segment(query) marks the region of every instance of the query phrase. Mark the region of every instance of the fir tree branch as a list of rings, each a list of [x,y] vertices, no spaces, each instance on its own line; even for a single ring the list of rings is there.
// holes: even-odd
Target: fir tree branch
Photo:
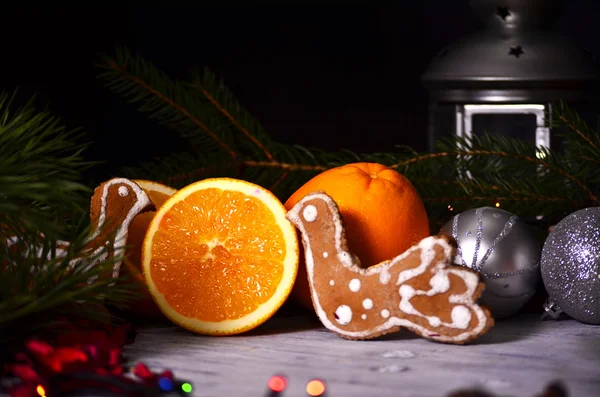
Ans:
[[[60,120],[45,111],[37,111],[32,97],[22,108],[13,105],[14,95],[0,93],[0,224],[5,228],[10,225],[15,230],[44,231],[48,237],[60,238],[61,222],[55,218],[86,211],[90,190],[79,182],[82,171],[94,163],[84,161],[82,153],[89,145],[80,143],[82,135],[76,131],[68,131],[60,124]]]
[[[442,142],[440,146],[447,151],[417,155],[389,166],[396,169],[413,165],[419,162],[429,162],[447,158],[454,159],[479,157],[488,158],[503,158],[516,160],[521,163],[530,163],[552,172],[574,183],[587,195],[590,202],[594,204],[599,201],[596,195],[578,176],[568,172],[567,162],[557,154],[547,150],[543,152],[543,158],[551,160],[546,161],[528,154],[537,150],[534,146],[526,145],[517,140],[500,137],[484,136],[483,138],[459,139],[449,142]],[[470,167],[466,166],[465,170],[472,171],[482,167]],[[485,146],[493,148],[499,148],[503,150],[480,149]]]
[[[191,110],[181,104],[175,97],[184,100],[185,91],[181,85],[173,82],[139,57],[132,57],[128,50],[123,49],[118,51],[116,58],[104,57],[104,63],[99,65],[110,72],[100,75],[107,80],[109,88],[128,99],[133,103],[141,103],[139,110],[147,113],[152,117],[162,121],[166,125],[175,128],[186,128],[188,137],[190,126],[183,123],[188,122],[205,133],[221,148],[228,153],[231,158],[235,159],[237,154],[218,134],[214,129],[209,127],[206,122],[193,115]],[[137,75],[142,71],[154,76],[154,82],[160,82],[162,87],[158,88],[150,82]]]
[[[594,193],[584,184],[574,176],[569,174],[565,170],[550,164],[546,162],[531,156],[525,156],[506,152],[489,150],[468,150],[464,151],[447,152],[428,154],[424,155],[397,163],[391,166],[391,168],[400,168],[398,167],[409,165],[416,162],[451,156],[453,157],[464,156],[488,156],[510,158],[539,165],[560,175],[568,179],[573,182],[582,190],[587,194],[591,202],[597,203],[598,199]]]
[[[161,123],[171,128],[183,138],[191,141],[190,150],[181,157],[175,155],[153,161],[135,169],[130,167],[124,170],[125,176],[138,177],[152,174],[152,179],[176,185],[211,176],[226,176],[242,178],[275,189],[274,193],[283,198],[304,181],[323,170],[359,157],[351,152],[328,153],[308,149],[297,146],[282,145],[273,141],[258,122],[245,111],[233,97],[232,93],[207,70],[201,75],[197,74],[192,84],[174,82],[140,57],[131,57],[127,50],[118,50],[114,59],[105,57],[102,67],[110,71],[102,74],[110,89],[123,96]],[[204,129],[198,127],[199,123],[207,127],[216,138],[227,145],[236,156],[227,160],[219,154],[209,155],[210,148],[194,143],[200,129],[204,133]],[[194,122],[190,123],[190,117],[194,117]],[[191,157],[196,157],[196,161],[190,161]]]
[[[74,300],[122,305],[134,297],[132,284],[123,282],[111,287],[114,280],[100,277],[93,284],[86,284],[91,277],[102,275],[112,267],[113,260],[100,260],[97,266],[88,267],[89,261],[95,259],[86,247],[89,224],[88,210],[92,191],[79,181],[81,171],[94,163],[84,162],[82,154],[89,144],[79,143],[81,135],[75,131],[67,131],[57,118],[46,111],[36,111],[33,98],[21,107],[13,106],[14,95],[0,94],[0,344],[14,337],[24,337],[55,320],[50,313],[73,312]],[[82,317],[99,317],[102,313],[82,311],[74,310]],[[87,261],[72,263],[72,259],[86,257]],[[60,253],[66,244],[58,240],[69,241],[64,255]]]
[[[247,180],[271,189],[283,201],[304,182],[319,173],[336,166],[354,162],[377,162],[390,166],[407,176],[416,187],[436,222],[449,216],[448,208],[438,205],[450,199],[459,206],[489,205],[500,199],[503,207],[519,214],[544,215],[555,219],[584,205],[597,205],[600,188],[600,168],[596,166],[600,159],[600,138],[565,107],[557,106],[558,122],[570,124],[565,154],[538,148],[533,144],[516,139],[487,135],[466,140],[458,138],[439,143],[437,153],[418,153],[410,148],[400,146],[395,152],[385,153],[360,154],[349,151],[330,152],[275,142],[258,122],[239,104],[230,90],[208,70],[194,74],[191,83],[174,83],[140,58],[128,66],[142,82],[152,78],[156,86],[168,88],[169,98],[210,127],[216,136],[229,145],[238,156],[234,159],[224,157],[221,152],[211,156],[209,149],[198,145],[190,145],[191,150],[183,154],[176,154],[140,167],[130,168],[131,177],[168,181],[179,186],[210,176],[229,176]],[[141,96],[134,101],[144,107],[144,101],[149,99],[162,124],[170,113],[163,101],[162,107],[150,98]],[[193,143],[196,135],[189,127],[172,124],[174,132]],[[127,90],[117,92],[127,97]]]
[[[596,151],[600,153],[600,149],[590,138],[579,129],[570,121],[565,116],[561,114],[559,118],[570,130],[576,134]]]
[[[437,153],[421,154],[423,155],[417,154],[413,157],[398,162],[389,166],[389,167],[393,169],[397,169],[401,167],[405,167],[423,161],[428,161],[433,160],[444,157],[456,157],[460,154],[456,152],[435,152]]]
[[[496,200],[499,202],[506,200],[517,201],[536,201],[543,200],[541,201],[564,202],[570,202],[570,200],[566,198],[560,197],[534,196],[532,197],[523,197],[505,196],[507,197],[490,195],[486,196],[475,196],[467,195],[469,196],[449,197],[427,197],[422,200],[425,201],[429,201],[452,202],[461,201],[466,202],[481,201],[485,201]]]
[[[328,167],[317,165],[295,164],[276,162],[266,162],[247,160],[235,164],[237,168],[255,167],[258,168],[273,168],[285,170],[274,183],[272,186],[273,189],[289,176],[289,172],[300,171],[307,171],[315,173],[321,172],[329,168]],[[203,179],[206,175],[213,174],[224,175],[226,170],[232,167],[231,161],[220,164],[215,164],[194,169],[190,171],[186,171],[182,173],[171,175],[165,178],[159,178],[158,182],[171,186],[180,186],[182,181]],[[134,167],[133,171],[127,171],[127,167],[124,172],[128,176],[129,174],[133,178],[138,171]]]
[[[588,156],[582,156],[582,159],[593,163],[600,164],[600,159],[592,158]]]
[[[600,163],[600,136],[597,131],[592,130],[579,116],[576,112],[563,103],[559,103],[554,108],[552,115],[552,125],[564,139],[564,146],[565,158],[568,162],[568,166],[577,173],[581,175],[582,180],[589,186],[592,191],[600,193]]]
[[[564,102],[560,102],[556,107],[555,105],[556,113],[555,120],[558,120],[561,124],[565,126],[580,139],[582,140],[584,144],[592,149],[596,154],[600,155],[600,137],[597,132],[591,131],[585,123],[581,120],[579,116],[568,107]]]
[[[164,179],[160,179],[158,182],[165,184],[169,186],[181,186],[186,184],[181,181],[198,180],[204,179],[208,175],[214,174],[219,175],[223,175],[225,174],[224,170],[228,169],[231,165],[229,162],[225,164],[215,164],[215,165],[197,168],[180,174],[170,175]]]
[[[119,174],[130,179],[148,178],[175,188],[180,188],[185,186],[190,183],[206,178],[214,176],[228,176],[233,177],[239,173],[239,166],[238,162],[233,161],[227,156],[211,156],[205,153],[197,152],[192,153],[184,152],[182,153],[174,153],[170,155],[152,160],[142,162],[133,166],[123,167]]]
[[[293,163],[273,162],[255,161],[251,160],[243,161],[243,165],[247,167],[272,168],[275,168],[290,171],[301,171],[320,172],[324,171],[329,168],[323,165],[315,164],[301,164]]]
[[[0,260],[3,265],[0,283],[0,343],[16,337],[23,337],[46,327],[59,315],[66,314],[102,321],[107,320],[101,312],[90,312],[83,307],[79,308],[76,302],[83,302],[101,305],[107,304],[122,307],[136,298],[136,286],[124,277],[116,281],[109,276],[115,259],[102,260],[99,256],[101,252],[96,253],[90,252],[87,243],[88,232],[85,231],[71,237],[66,252],[59,254],[59,247],[56,241],[51,241],[37,233],[22,234],[18,236],[18,242],[12,246],[0,245]],[[43,247],[41,252],[36,252],[39,247]],[[89,264],[98,261],[90,268]],[[89,279],[96,279],[91,284]]]
[[[286,178],[290,175],[288,172],[283,172],[280,176],[278,180],[275,181],[272,185],[267,188],[271,191],[272,191],[276,190],[278,186],[282,184]]]
[[[243,109],[233,98],[233,96],[225,87],[222,83],[216,88],[216,78],[206,67],[202,77],[198,76],[193,81],[192,86],[205,96],[208,101],[228,120],[240,131],[255,145],[261,150],[266,158],[270,161],[275,161],[275,157],[265,145],[259,140],[257,132],[259,132],[261,137],[266,140],[270,140],[270,138],[265,132],[258,122],[251,118],[248,112]],[[217,96],[228,102],[226,104],[222,104],[217,100]],[[250,128],[254,129],[252,134],[248,129]],[[231,114],[235,112],[238,116]],[[245,120],[244,124],[241,120]],[[226,110],[231,108],[231,111]]]

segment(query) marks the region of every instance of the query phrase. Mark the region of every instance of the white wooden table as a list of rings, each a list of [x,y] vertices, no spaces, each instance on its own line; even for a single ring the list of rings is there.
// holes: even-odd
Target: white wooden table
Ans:
[[[177,377],[192,381],[195,397],[218,396],[266,396],[268,378],[275,374],[283,374],[289,379],[284,397],[306,396],[305,384],[313,378],[320,378],[327,384],[327,397],[438,397],[443,397],[459,388],[478,388],[503,396],[534,397],[541,393],[547,383],[557,379],[562,379],[572,397],[600,396],[600,326],[584,325],[573,320],[541,321],[537,315],[527,314],[500,322],[487,334],[471,345],[461,346],[438,344],[414,336],[407,331],[370,341],[350,341],[342,339],[325,329],[314,318],[305,316],[275,317],[259,329],[245,335],[229,337],[208,337],[195,335],[177,327],[168,325],[142,328],[134,343],[125,349],[126,356],[134,361],[142,361],[154,369],[170,368]]]

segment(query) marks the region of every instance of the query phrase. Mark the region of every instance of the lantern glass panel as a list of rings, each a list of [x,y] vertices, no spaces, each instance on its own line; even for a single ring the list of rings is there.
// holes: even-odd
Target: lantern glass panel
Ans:
[[[535,144],[539,148],[550,148],[550,132],[546,125],[546,116],[547,106],[540,104],[480,104],[478,105],[465,105],[457,108],[457,118],[456,133],[458,137],[470,138],[473,134],[480,135],[484,133],[493,134],[501,134],[508,137],[513,137],[525,140]]]
[[[537,125],[536,116],[532,114],[476,114],[472,116],[472,135],[481,136],[485,134],[494,135],[498,135],[510,138],[522,139],[528,142],[534,143],[536,138],[536,131]]]

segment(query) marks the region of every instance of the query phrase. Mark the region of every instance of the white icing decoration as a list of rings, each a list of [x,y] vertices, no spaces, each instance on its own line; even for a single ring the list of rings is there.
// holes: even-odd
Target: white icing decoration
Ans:
[[[329,256],[328,253],[329,252],[323,252],[323,258],[327,258]]]
[[[440,293],[447,292],[450,288],[450,279],[441,272],[437,272],[430,280],[430,284],[433,290]]]
[[[352,319],[352,311],[350,307],[346,305],[341,305],[336,309],[335,313],[337,322],[342,325],[346,325],[350,323]]]
[[[125,186],[121,186],[118,188],[118,192],[121,197],[124,197],[128,195],[129,193],[129,191],[127,187]]]
[[[456,327],[462,329],[466,329],[471,321],[471,311],[467,307],[460,305],[454,306],[451,312],[451,316],[453,324],[456,324]]]
[[[330,280],[329,284],[332,286],[336,285],[335,284],[335,281],[334,280]]]
[[[317,218],[318,213],[316,207],[313,205],[308,205],[304,208],[303,213],[303,215],[304,219],[308,222],[314,222]]]
[[[42,238],[38,241],[38,245],[34,248],[35,252],[34,256],[39,259],[41,259],[45,249],[48,250],[46,257],[48,261],[52,260],[53,258],[58,259],[63,258],[67,255],[70,244],[68,241],[58,240],[56,242],[54,252],[48,249],[48,247],[44,247],[44,243],[43,238],[45,238],[44,234],[40,232],[39,237]],[[21,241],[16,235],[5,239],[6,248],[9,248]],[[30,255],[31,251],[29,246],[22,247],[22,255],[25,257]],[[46,271],[49,267],[48,262],[41,265],[41,269]],[[34,265],[29,268],[32,273],[38,270],[37,266]],[[16,262],[12,262],[13,266],[17,266]]]
[[[356,278],[355,278],[350,281],[348,286],[351,292],[357,292],[360,290],[361,284],[360,280]]]
[[[382,269],[379,275],[379,281],[380,283],[385,285],[388,284],[391,279],[391,275],[387,269]]]
[[[362,305],[364,309],[368,310],[373,308],[373,301],[371,299],[367,298],[363,300]]]
[[[89,237],[88,241],[92,241],[99,236],[106,221],[106,209],[108,196],[110,188],[115,185],[122,184],[129,186],[130,190],[136,194],[137,200],[127,214],[123,222],[116,231],[114,247],[114,257],[122,258],[125,249],[128,231],[129,226],[133,219],[137,215],[146,207],[152,203],[146,193],[136,183],[124,178],[114,178],[104,184],[101,199],[101,203],[100,212],[96,229],[93,234]],[[108,252],[99,256],[97,255],[106,248],[101,245],[92,255],[97,259],[89,265],[91,267],[105,259],[108,254]],[[113,279],[119,276],[121,261],[116,261],[113,265]]]
[[[306,196],[295,205],[285,216],[300,230],[305,248],[305,256],[308,279],[311,286],[311,292],[316,311],[320,320],[326,328],[348,337],[360,339],[375,334],[384,332],[395,327],[406,327],[438,341],[453,342],[465,341],[480,334],[487,324],[488,320],[484,311],[473,301],[472,297],[479,284],[478,275],[465,270],[454,268],[439,269],[438,271],[446,275],[453,274],[462,279],[468,289],[462,294],[449,295],[448,304],[462,304],[478,319],[474,328],[452,336],[442,335],[431,336],[431,330],[402,317],[393,316],[387,309],[381,310],[381,316],[387,320],[371,329],[356,331],[351,331],[340,328],[331,322],[321,303],[318,293],[314,287],[315,273],[323,270],[316,268],[315,257],[311,247],[312,240],[307,234],[299,212],[308,201],[319,200],[324,202],[333,208],[337,205],[332,198],[322,193],[316,192]],[[426,238],[400,255],[382,264],[364,269],[357,266],[352,260],[352,256],[346,251],[342,250],[343,226],[339,214],[333,214],[333,224],[335,232],[335,247],[338,259],[346,271],[361,277],[379,276],[380,281],[386,279],[385,272],[391,273],[389,269],[412,254],[416,250],[421,250],[421,263],[417,267],[401,272],[398,279],[398,283],[405,282],[424,273],[435,258],[434,247],[439,246],[449,258],[453,250],[450,244],[443,238],[432,236]],[[434,295],[436,290],[426,291],[416,291],[415,295]],[[414,310],[417,316],[426,318],[426,316]],[[410,305],[409,297],[404,305]],[[440,280],[436,284],[443,284]]]
[[[18,237],[14,236],[10,237],[7,237],[5,241],[5,243],[9,249],[12,245],[19,243],[18,242],[20,241]],[[24,255],[28,255],[27,253]]]
[[[414,308],[410,302],[411,298],[417,295],[426,295],[431,296],[446,292],[450,289],[450,283],[447,272],[439,270],[430,280],[430,284],[432,288],[428,291],[416,291],[411,287],[405,284],[401,285],[399,291],[401,298],[399,308],[405,313],[424,317],[432,327],[438,327],[442,325],[446,327],[463,329],[467,328],[471,318],[470,310],[464,306],[454,306],[452,314],[459,307],[456,317],[451,315],[452,323],[446,323],[436,316],[427,316],[420,313]],[[409,270],[400,273],[399,279],[401,280],[406,276],[404,273],[411,271]],[[452,302],[453,295],[448,299]],[[465,318],[467,320],[465,326]]]
[[[366,320],[367,316],[366,314],[362,314],[361,317],[363,320]]]

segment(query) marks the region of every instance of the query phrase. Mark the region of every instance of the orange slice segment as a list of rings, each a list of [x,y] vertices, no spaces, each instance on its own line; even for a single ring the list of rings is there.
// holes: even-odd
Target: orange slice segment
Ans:
[[[275,313],[288,297],[295,281],[298,267],[298,240],[294,227],[285,217],[286,211],[281,202],[269,191],[255,184],[231,178],[211,178],[192,184],[180,190],[168,199],[157,211],[146,234],[142,255],[143,272],[151,294],[160,309],[170,320],[184,328],[201,334],[218,335],[230,335],[247,331],[263,323]]]
[[[141,285],[139,298],[129,304],[129,309],[138,316],[151,318],[163,316],[162,314],[152,299],[148,290],[142,273],[141,264],[141,255],[143,242],[147,231],[150,224],[155,215],[155,211],[149,211],[137,215],[133,220],[128,229],[127,249],[125,255],[122,268],[122,272],[132,277],[135,281]],[[164,185],[157,182],[145,180],[132,180],[138,184],[149,197],[157,209],[162,205],[178,190],[168,186]]]
[[[132,181],[140,186],[149,197],[154,204],[156,208],[160,207],[165,201],[177,191],[177,189],[154,181],[136,179]]]

